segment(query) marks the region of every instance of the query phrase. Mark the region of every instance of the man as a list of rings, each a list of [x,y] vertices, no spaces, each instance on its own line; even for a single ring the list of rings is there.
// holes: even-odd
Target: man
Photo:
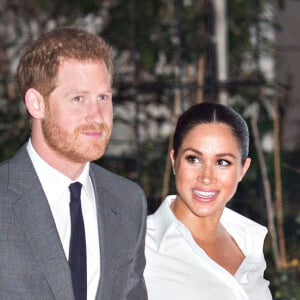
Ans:
[[[114,174],[91,162],[102,156],[111,135],[113,115],[112,102],[112,73],[111,48],[99,37],[79,29],[63,28],[44,34],[22,54],[17,73],[17,81],[31,120],[31,137],[15,156],[0,165],[0,299],[81,299],[95,299],[108,300],[131,299],[142,300],[147,298],[143,275],[145,262],[144,253],[144,243],[146,212],[146,200],[143,192],[135,183]],[[75,198],[78,208],[76,217],[72,211],[71,204]],[[71,191],[72,182],[79,188],[79,194]]]

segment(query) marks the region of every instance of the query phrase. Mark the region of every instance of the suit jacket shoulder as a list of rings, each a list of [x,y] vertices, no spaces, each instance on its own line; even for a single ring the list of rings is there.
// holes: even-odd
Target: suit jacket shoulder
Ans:
[[[103,187],[106,187],[106,190],[113,194],[117,195],[119,190],[121,190],[124,192],[130,192],[134,190],[135,191],[144,194],[142,190],[138,184],[124,177],[114,173],[106,169],[101,166],[94,163],[91,163],[91,171],[92,177],[95,176],[99,176],[98,178],[102,183]]]
[[[49,205],[38,178],[27,152],[25,144],[14,157],[0,164],[0,230],[1,234],[0,241],[0,299],[51,299],[74,300],[69,268],[56,228]]]

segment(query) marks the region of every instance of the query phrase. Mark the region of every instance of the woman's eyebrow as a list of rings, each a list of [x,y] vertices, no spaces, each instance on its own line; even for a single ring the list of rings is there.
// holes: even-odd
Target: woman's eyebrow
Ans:
[[[229,153],[225,152],[223,153],[217,153],[216,155],[217,157],[221,157],[228,156],[234,158],[232,159],[237,159],[236,155],[232,154],[234,153],[227,152]],[[194,152],[199,155],[203,155],[204,154],[200,151],[191,147],[190,147],[183,149],[183,152],[191,151]]]

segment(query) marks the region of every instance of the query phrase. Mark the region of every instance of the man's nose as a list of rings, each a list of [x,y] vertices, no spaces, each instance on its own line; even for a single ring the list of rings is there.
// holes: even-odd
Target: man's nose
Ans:
[[[102,123],[103,119],[103,113],[101,109],[100,103],[96,100],[92,100],[94,101],[88,101],[90,102],[86,104],[87,108],[86,109],[86,121],[90,123]]]

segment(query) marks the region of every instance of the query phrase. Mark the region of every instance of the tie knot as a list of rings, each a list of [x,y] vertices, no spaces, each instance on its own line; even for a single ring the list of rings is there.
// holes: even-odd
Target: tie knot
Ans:
[[[80,201],[80,199],[82,184],[79,182],[75,182],[71,184],[70,184],[69,188],[71,195],[71,202],[74,201]]]

